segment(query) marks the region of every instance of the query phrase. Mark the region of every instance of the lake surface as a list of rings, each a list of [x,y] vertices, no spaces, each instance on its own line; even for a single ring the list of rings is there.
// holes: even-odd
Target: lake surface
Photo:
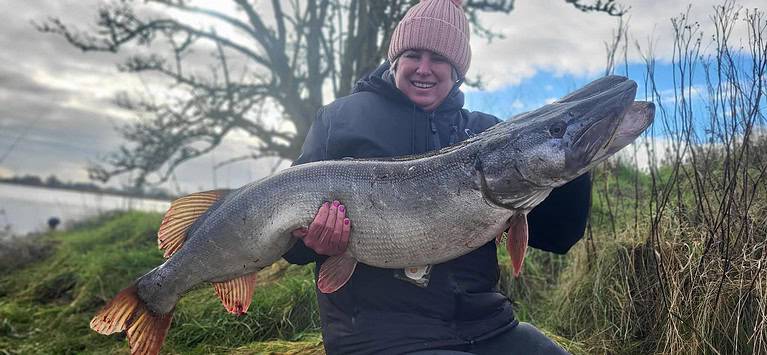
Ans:
[[[0,235],[23,235],[33,232],[44,231],[48,229],[47,222],[50,217],[57,217],[61,222],[60,227],[65,227],[85,218],[96,216],[105,212],[117,210],[135,210],[165,212],[169,207],[171,202],[167,201],[74,191],[0,183]]]

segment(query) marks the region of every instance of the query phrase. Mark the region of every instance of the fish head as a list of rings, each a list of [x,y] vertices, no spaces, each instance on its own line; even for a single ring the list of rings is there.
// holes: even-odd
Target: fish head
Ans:
[[[486,188],[501,202],[514,204],[530,195],[531,191],[548,191],[574,179],[633,141],[652,121],[655,107],[649,102],[634,102],[637,86],[635,82],[624,77],[610,76],[595,81],[557,101],[530,112],[519,115],[488,130],[484,151],[480,155]]]

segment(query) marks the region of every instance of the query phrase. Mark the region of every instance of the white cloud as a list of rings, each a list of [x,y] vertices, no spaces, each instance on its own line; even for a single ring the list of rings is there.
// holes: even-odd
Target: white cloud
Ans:
[[[604,43],[609,42],[617,26],[617,19],[601,13],[581,13],[563,0],[540,0],[536,1],[518,1],[513,12],[509,15],[491,14],[482,16],[483,23],[492,29],[505,35],[506,39],[497,39],[490,43],[480,38],[472,38],[473,58],[469,76],[482,75],[489,89],[518,84],[541,70],[549,71],[558,75],[591,76],[604,70],[606,59]],[[646,48],[648,41],[654,42],[654,56],[660,60],[671,61],[673,45],[673,29],[670,19],[687,11],[689,0],[654,1],[636,0],[618,0],[620,4],[629,6],[629,43],[638,42]],[[699,22],[706,41],[713,32],[713,25],[710,16],[714,13],[713,6],[721,4],[723,0],[696,0],[689,8],[690,23]],[[741,0],[736,3],[745,8],[765,8],[763,0]],[[736,41],[747,37],[742,21],[738,21],[731,36]],[[641,62],[640,54],[631,48],[629,52],[629,61]],[[709,51],[714,48],[703,48]]]

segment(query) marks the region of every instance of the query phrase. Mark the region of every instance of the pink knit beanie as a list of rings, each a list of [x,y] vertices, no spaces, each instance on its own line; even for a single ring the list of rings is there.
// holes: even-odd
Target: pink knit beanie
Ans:
[[[421,0],[421,2],[410,8],[393,32],[388,51],[388,58],[391,63],[405,51],[411,49],[426,49],[446,57],[455,66],[462,79],[466,74],[470,65],[471,51],[469,40],[469,25],[461,6],[461,0]]]

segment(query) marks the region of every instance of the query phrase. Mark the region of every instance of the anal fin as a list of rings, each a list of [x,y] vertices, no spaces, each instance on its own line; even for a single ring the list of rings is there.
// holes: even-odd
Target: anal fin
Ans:
[[[192,224],[214,204],[221,198],[227,194],[230,190],[213,190],[195,193],[177,199],[171,203],[171,206],[165,215],[158,231],[158,245],[161,250],[164,250],[164,257],[168,258],[182,246],[186,238],[187,233]]]
[[[228,312],[240,316],[244,315],[247,311],[251,302],[257,279],[257,273],[248,274],[223,282],[214,282],[213,285],[217,295]]]
[[[336,291],[346,284],[351,277],[357,265],[357,260],[350,256],[344,254],[342,255],[334,256],[327,259],[322,265],[320,269],[320,273],[318,278],[317,285],[319,289],[322,293],[332,293]]]
[[[527,213],[519,213],[511,217],[507,240],[507,249],[512,265],[514,277],[518,277],[521,272],[525,256],[528,243],[528,234]]]

